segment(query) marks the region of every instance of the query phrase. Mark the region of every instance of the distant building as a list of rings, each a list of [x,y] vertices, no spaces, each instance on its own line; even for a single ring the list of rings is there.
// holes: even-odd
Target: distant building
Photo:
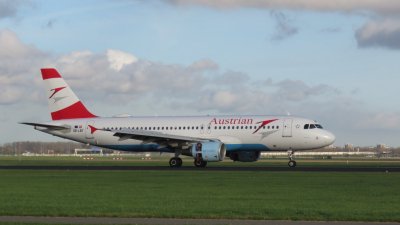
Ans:
[[[354,150],[354,146],[351,144],[345,144],[345,150],[348,151],[353,151]]]
[[[388,145],[382,144],[378,144],[376,148],[378,151],[385,151],[389,149],[391,147],[386,146]]]

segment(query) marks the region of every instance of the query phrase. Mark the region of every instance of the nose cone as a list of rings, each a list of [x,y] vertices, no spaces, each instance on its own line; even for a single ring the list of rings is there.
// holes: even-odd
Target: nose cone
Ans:
[[[326,144],[327,146],[332,144],[334,143],[336,138],[334,134],[328,131],[324,130],[323,135],[322,133],[321,138],[325,145]]]

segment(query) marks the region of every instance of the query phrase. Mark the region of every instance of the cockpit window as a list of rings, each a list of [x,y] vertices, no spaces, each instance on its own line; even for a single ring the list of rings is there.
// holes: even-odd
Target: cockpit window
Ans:
[[[318,128],[319,129],[323,129],[323,127],[319,124],[305,124],[304,127],[304,129],[314,129]]]

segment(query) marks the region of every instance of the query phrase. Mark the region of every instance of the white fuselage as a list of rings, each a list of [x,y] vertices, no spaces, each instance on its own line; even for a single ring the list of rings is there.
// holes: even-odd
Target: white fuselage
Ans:
[[[330,132],[321,128],[314,127],[311,129],[305,129],[306,125],[317,124],[312,120],[288,116],[172,116],[170,117],[116,117],[104,118],[100,117],[83,119],[68,119],[51,121],[45,124],[70,127],[70,129],[60,130],[51,130],[44,128],[36,127],[38,130],[71,140],[112,149],[128,151],[145,152],[156,151],[175,152],[170,147],[150,142],[151,139],[146,141],[131,139],[124,139],[114,136],[114,132],[108,130],[131,129],[160,132],[164,134],[168,134],[205,139],[214,139],[223,142],[226,146],[227,151],[271,151],[304,150],[320,148],[330,145],[334,142],[335,136]]]

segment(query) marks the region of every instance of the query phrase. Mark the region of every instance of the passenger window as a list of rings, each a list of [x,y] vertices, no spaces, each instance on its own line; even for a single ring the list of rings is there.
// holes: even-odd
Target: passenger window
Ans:
[[[279,126],[277,126],[276,129],[279,129]]]
[[[272,126],[272,129],[275,129],[275,126]]]

